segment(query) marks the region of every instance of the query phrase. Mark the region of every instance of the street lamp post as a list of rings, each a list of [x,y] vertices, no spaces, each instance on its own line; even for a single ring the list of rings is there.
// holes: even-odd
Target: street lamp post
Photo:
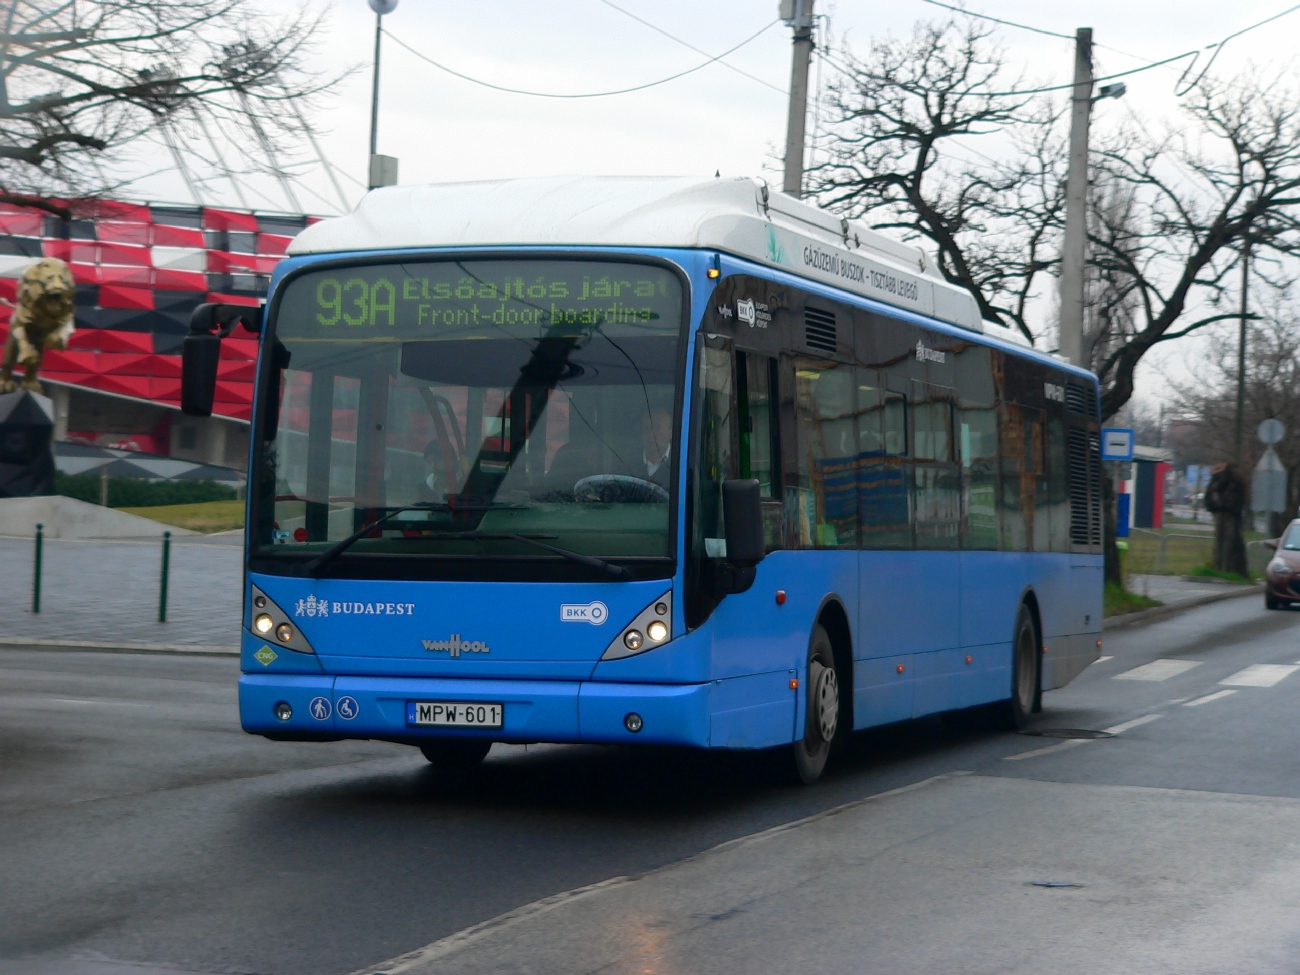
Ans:
[[[396,9],[399,0],[368,0],[369,5],[376,15],[370,132],[369,149],[369,189],[391,185],[397,183],[397,158],[390,156],[385,156],[377,154],[377,136],[379,97],[381,39],[382,35],[382,18]]]

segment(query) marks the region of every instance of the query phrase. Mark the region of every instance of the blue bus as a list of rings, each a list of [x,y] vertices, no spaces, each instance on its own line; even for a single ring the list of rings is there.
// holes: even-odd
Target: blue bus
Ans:
[[[482,761],[493,742],[647,743],[721,749],[784,749],[794,777],[816,781],[834,745],[855,729],[982,705],[1013,729],[1098,656],[1103,609],[1098,389],[1094,378],[981,319],[970,294],[945,282],[925,253],[746,179],[555,178],[377,189],[352,214],[308,227],[275,271],[264,310],[209,304],[196,311],[184,348],[184,410],[210,413],[222,339],[241,323],[261,336],[249,465],[240,703],[243,729],[276,740],[377,739],[414,745],[434,764],[454,769]]]

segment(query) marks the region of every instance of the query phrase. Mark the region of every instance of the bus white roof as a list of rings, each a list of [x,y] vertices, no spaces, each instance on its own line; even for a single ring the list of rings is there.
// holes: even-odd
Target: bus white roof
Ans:
[[[353,213],[311,225],[290,244],[289,255],[430,248],[493,246],[594,246],[679,247],[715,250],[761,263],[976,331],[985,330],[974,299],[966,290],[944,281],[925,252],[769,188],[761,181],[748,178],[654,177],[547,177],[507,180],[387,187],[367,193]]]

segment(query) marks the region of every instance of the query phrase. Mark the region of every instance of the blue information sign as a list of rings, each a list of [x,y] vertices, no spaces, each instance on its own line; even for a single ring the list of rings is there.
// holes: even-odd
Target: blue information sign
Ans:
[[[1101,460],[1106,461],[1132,461],[1134,454],[1134,433],[1133,429],[1115,428],[1103,428],[1101,432]]]

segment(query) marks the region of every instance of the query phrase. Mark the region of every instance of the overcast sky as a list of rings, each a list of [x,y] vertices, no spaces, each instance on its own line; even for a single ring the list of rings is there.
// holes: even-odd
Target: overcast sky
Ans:
[[[771,174],[785,134],[791,31],[775,20],[777,0],[609,0],[713,56],[762,31],[761,35],[724,60],[753,79],[716,62],[676,80],[628,94],[597,98],[551,99],[499,92],[453,77],[384,38],[378,151],[399,157],[401,183],[430,182],[552,174]],[[599,0],[403,0],[385,20],[386,29],[411,48],[463,74],[504,87],[567,94],[603,91],[645,84],[701,64],[705,57]],[[1208,45],[1290,6],[1285,0],[1240,0],[1232,4],[1202,0],[1058,0],[1051,4],[1021,0],[967,0],[968,9],[1070,36],[1081,26],[1093,27],[1097,75],[1124,71]],[[322,103],[315,117],[326,156],[344,174],[344,191],[354,204],[366,175],[374,17],[364,0],[306,0],[309,11],[327,10],[326,28],[315,56],[320,70],[358,69]],[[943,18],[948,12],[921,0],[818,0],[818,12],[828,16],[832,44],[862,51],[873,38],[908,35],[918,20]],[[1175,85],[1187,61],[1126,77],[1127,97],[1097,104],[1094,124],[1104,126],[1132,112],[1154,127],[1180,125]],[[1071,80],[1074,41],[1007,27],[998,29],[1010,63],[1036,83],[1061,84]],[[1300,10],[1228,43],[1211,68],[1227,77],[1250,61],[1280,69],[1288,65],[1300,34]],[[328,214],[341,206],[321,166],[306,167],[298,192],[304,208]],[[132,186],[133,197],[186,201],[185,184],[173,173],[159,173]],[[257,204],[271,210],[291,208],[274,183],[257,183]],[[233,190],[213,181],[203,202],[234,205]],[[814,80],[830,81],[830,67],[814,65]],[[287,0],[269,0],[265,9],[296,10]]]

